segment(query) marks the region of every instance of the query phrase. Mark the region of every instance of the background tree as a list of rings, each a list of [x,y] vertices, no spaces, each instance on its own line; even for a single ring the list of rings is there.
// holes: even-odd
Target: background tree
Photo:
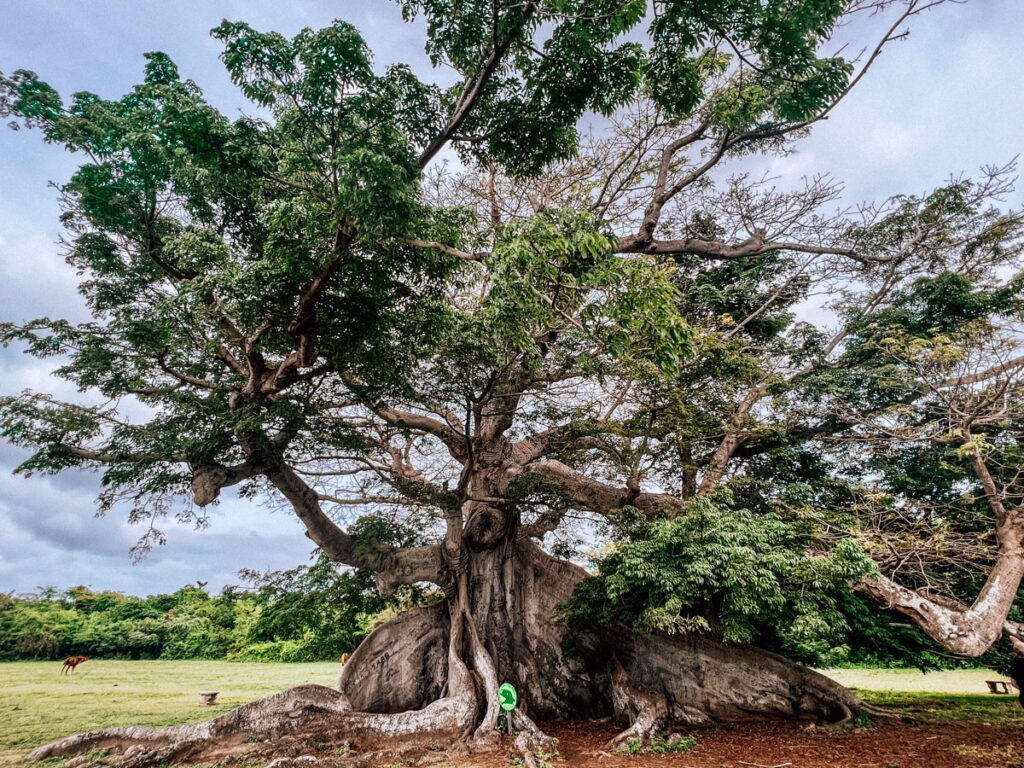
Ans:
[[[243,733],[333,731],[397,744],[453,738],[481,748],[495,744],[499,680],[515,682],[524,705],[513,718],[526,762],[543,739],[532,718],[613,712],[632,723],[612,746],[670,726],[771,715],[844,722],[864,704],[832,681],[771,654],[719,643],[757,637],[755,618],[791,611],[797,633],[820,635],[832,605],[812,592],[853,584],[905,613],[952,652],[980,654],[1002,631],[1022,572],[1014,461],[1018,357],[1014,354],[1019,217],[989,209],[1006,187],[1006,170],[952,183],[924,199],[898,198],[854,216],[826,213],[838,188],[824,176],[788,192],[740,174],[723,185],[710,172],[751,152],[784,152],[839,103],[908,20],[939,2],[775,2],[655,3],[652,19],[638,0],[539,0],[507,5],[479,0],[405,0],[405,14],[426,16],[430,56],[461,74],[449,90],[427,85],[401,65],[376,73],[359,34],[343,22],[289,39],[228,21],[216,29],[232,79],[272,118],[226,121],[163,54],[149,54],[145,82],[118,102],[78,93],[69,105],[31,72],[5,79],[2,109],[89,159],[64,188],[70,254],[97,320],[81,326],[50,320],[2,327],[4,340],[62,361],[58,374],[106,398],[101,405],[74,404],[31,393],[3,400],[3,434],[34,451],[23,472],[95,467],[103,472],[102,510],[130,500],[133,518],[151,523],[142,547],[162,540],[156,523],[171,511],[195,521],[228,485],[288,504],[331,560],[375,572],[381,594],[424,581],[440,587],[446,600],[384,624],[360,646],[335,690],[301,686],[196,728],[88,733],[37,750],[36,758],[140,739],[126,763],[192,758]],[[852,61],[824,52],[838,23],[868,12],[881,25],[878,46]],[[615,546],[593,582],[568,555],[573,525],[591,525]],[[594,142],[581,141],[575,125],[589,111],[610,117],[609,131]],[[428,164],[446,146],[459,153],[467,170],[450,173]],[[128,397],[146,406],[143,418],[124,416]],[[377,510],[345,528],[350,508]],[[567,603],[572,636],[554,619]],[[974,581],[949,575],[964,565]]]

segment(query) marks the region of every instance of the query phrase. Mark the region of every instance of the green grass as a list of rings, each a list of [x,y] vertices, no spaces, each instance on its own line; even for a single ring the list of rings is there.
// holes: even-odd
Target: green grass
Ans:
[[[937,723],[970,722],[994,725],[1019,725],[1022,719],[1022,711],[1015,695],[992,694],[987,692],[986,680],[1005,680],[1005,676],[986,669],[941,671],[923,673],[918,670],[896,669],[834,669],[821,671],[838,682],[854,690],[867,702],[894,709],[917,720]]]
[[[986,680],[1005,680],[1005,676],[991,670],[981,669],[921,672],[915,669],[828,669],[820,671],[846,687],[875,691],[948,693],[961,694],[983,694],[987,692]]]
[[[0,765],[9,765],[35,747],[70,734],[116,725],[163,725],[202,721],[246,702],[302,683],[335,684],[340,667],[334,663],[290,664],[237,663],[218,661],[124,661],[88,660],[72,675],[60,675],[61,662],[0,662]],[[220,690],[215,706],[198,707],[198,691]]]
[[[967,722],[1000,726],[1020,726],[1022,719],[1022,711],[1016,698],[1004,695],[888,692],[857,690],[858,694],[870,703],[891,708],[919,722],[939,723]]]

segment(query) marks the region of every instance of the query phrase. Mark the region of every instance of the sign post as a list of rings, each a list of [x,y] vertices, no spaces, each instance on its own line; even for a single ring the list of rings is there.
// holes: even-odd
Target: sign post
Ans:
[[[503,683],[498,690],[499,703],[501,707],[506,713],[506,722],[509,735],[513,735],[512,720],[512,710],[516,707],[517,701],[517,694],[515,688],[509,683]]]

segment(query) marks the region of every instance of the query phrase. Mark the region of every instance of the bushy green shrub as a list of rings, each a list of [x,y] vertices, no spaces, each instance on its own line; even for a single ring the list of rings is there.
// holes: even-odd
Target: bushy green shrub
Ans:
[[[170,659],[223,659],[231,646],[231,634],[227,629],[215,625],[209,618],[191,615],[175,616],[169,627],[168,637],[161,654],[161,658]]]
[[[255,643],[246,646],[230,655],[231,660],[261,662],[295,662],[317,660],[311,657],[311,649],[308,644],[300,640],[283,640],[271,642]]]
[[[706,631],[728,642],[750,642],[767,622],[778,627],[796,644],[831,640],[837,623],[842,619],[829,592],[874,569],[873,563],[851,539],[838,543],[827,556],[814,555],[800,530],[774,514],[756,515],[748,510],[700,497],[692,499],[683,515],[650,523],[638,516],[635,526],[625,522],[613,549],[599,562],[597,574],[579,583],[565,611],[571,628],[582,629],[592,622],[609,627],[622,623],[641,631],[685,632]]]

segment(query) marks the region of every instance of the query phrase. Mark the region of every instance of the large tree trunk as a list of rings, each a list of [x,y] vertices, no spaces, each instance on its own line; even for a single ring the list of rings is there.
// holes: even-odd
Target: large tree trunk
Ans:
[[[107,746],[127,766],[188,759],[191,763],[253,749],[254,738],[265,739],[259,749],[264,756],[314,754],[313,745],[350,743],[360,752],[385,749],[390,753],[426,748],[433,744],[485,750],[498,744],[496,690],[501,681],[515,684],[520,702],[513,725],[522,734],[517,745],[530,765],[544,737],[533,723],[544,719],[616,716],[627,728],[610,746],[615,748],[634,738],[642,743],[674,727],[692,728],[718,722],[777,717],[829,723],[845,722],[864,706],[856,697],[829,679],[761,650],[722,645],[700,635],[640,635],[624,630],[582,638],[583,655],[569,655],[562,649],[563,631],[554,608],[569,598],[574,585],[587,574],[580,568],[547,555],[528,538],[509,536],[488,547],[470,548],[444,602],[409,612],[375,630],[353,654],[334,689],[305,685],[239,708],[204,724],[163,729],[133,728],[109,729],[67,738],[32,752],[33,759],[80,753]]]

